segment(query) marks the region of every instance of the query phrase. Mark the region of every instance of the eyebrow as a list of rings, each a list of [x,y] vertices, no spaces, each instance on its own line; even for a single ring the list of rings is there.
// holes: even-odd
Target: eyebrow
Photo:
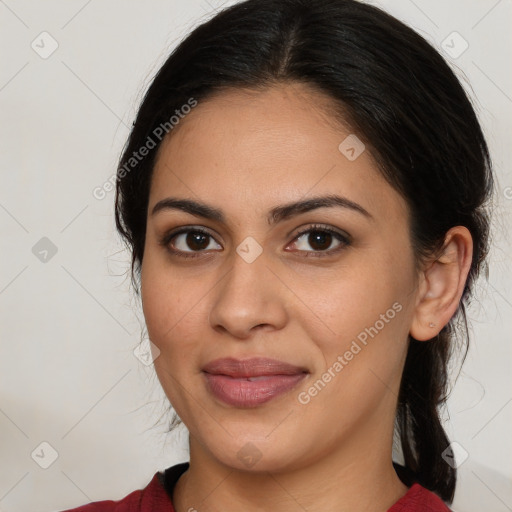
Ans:
[[[373,216],[364,208],[360,205],[344,197],[337,195],[327,195],[290,203],[274,207],[269,212],[267,220],[270,225],[275,224],[281,221],[288,219],[293,216],[308,212],[316,209],[328,207],[339,207],[351,210],[361,214],[369,219],[373,219]],[[159,212],[166,210],[180,210],[196,216],[217,221],[221,223],[225,223],[225,216],[222,210],[206,204],[198,202],[194,200],[169,197],[158,202],[153,208],[151,214],[153,216]]]

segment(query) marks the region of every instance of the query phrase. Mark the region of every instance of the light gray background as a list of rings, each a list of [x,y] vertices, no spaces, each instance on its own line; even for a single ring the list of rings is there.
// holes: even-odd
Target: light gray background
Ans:
[[[211,0],[178,1],[92,0],[52,1],[0,0],[1,43],[0,98],[1,105],[0,270],[0,512],[58,510],[100,499],[118,499],[147,484],[156,471],[187,459],[186,434],[164,436],[165,421],[154,427],[166,404],[151,366],[145,365],[132,353],[139,343],[143,319],[130,290],[127,273],[129,259],[114,231],[112,191],[102,200],[93,198],[93,190],[111,177],[139,102],[154,73],[179,40],[222,5]],[[459,468],[460,482],[453,509],[460,512],[512,510],[512,420],[512,399],[510,231],[512,198],[511,149],[512,74],[510,69],[512,0],[390,0],[375,2],[416,29],[444,53],[468,86],[489,140],[498,176],[496,215],[489,281],[480,280],[474,305],[469,311],[473,334],[470,352],[449,402],[448,433],[470,455]],[[45,236],[57,247],[56,255],[33,254]],[[458,57],[446,55],[448,49],[459,54],[465,42],[452,32],[457,31],[470,46]],[[51,49],[52,37],[59,45],[52,55],[42,58]],[[58,457],[46,470],[39,465],[51,462],[52,448]]]

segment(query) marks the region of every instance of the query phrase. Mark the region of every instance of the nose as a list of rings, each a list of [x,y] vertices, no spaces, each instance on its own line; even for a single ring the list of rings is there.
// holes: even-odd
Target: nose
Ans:
[[[255,261],[249,263],[237,254],[233,254],[233,262],[230,268],[218,284],[212,291],[213,296],[211,309],[209,313],[209,322],[212,328],[219,332],[228,333],[239,339],[248,339],[257,329],[278,330],[284,327],[288,319],[288,312],[286,307],[287,289],[270,268],[263,252]]]

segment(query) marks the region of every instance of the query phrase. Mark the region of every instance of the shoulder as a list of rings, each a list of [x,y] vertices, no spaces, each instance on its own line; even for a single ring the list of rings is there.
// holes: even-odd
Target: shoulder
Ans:
[[[447,505],[443,502],[439,496],[425,488],[418,483],[414,483],[406,494],[387,511],[390,512],[451,512]]]
[[[159,510],[165,510],[169,512],[173,512],[172,504],[170,498],[162,484],[163,476],[161,473],[156,473],[146,487],[142,489],[134,491],[122,499],[115,501],[109,500],[92,502],[75,508],[62,511],[60,512],[147,512]]]

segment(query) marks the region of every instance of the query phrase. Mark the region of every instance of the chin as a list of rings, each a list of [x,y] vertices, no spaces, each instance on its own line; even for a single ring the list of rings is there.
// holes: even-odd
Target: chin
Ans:
[[[298,452],[297,447],[303,445],[300,439],[295,440],[293,435],[287,434],[280,436],[268,436],[269,428],[266,435],[251,435],[247,433],[237,436],[224,438],[222,443],[215,444],[215,438],[209,437],[207,444],[209,450],[213,457],[226,466],[235,470],[256,473],[268,472],[277,473],[287,471],[300,466],[307,454]]]

